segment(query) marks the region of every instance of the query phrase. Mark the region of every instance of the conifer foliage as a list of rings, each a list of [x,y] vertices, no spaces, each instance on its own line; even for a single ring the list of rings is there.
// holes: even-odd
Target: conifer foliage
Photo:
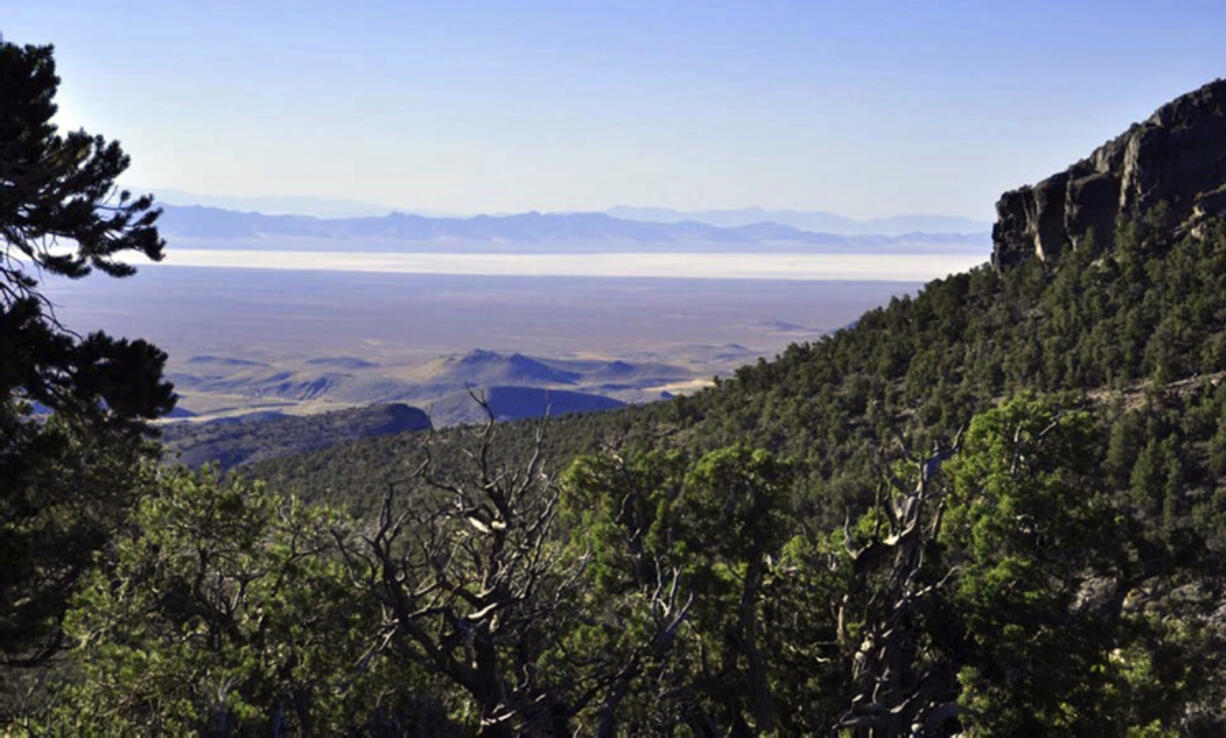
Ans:
[[[79,130],[62,136],[52,121],[58,84],[51,46],[0,45],[0,662],[21,665],[42,662],[60,644],[58,622],[71,583],[105,538],[118,505],[122,507],[139,484],[132,466],[143,454],[144,421],[169,412],[174,403],[171,385],[161,380],[165,354],[145,341],[116,339],[99,332],[80,337],[58,321],[44,285],[44,278],[82,278],[95,269],[120,278],[136,271],[116,258],[127,251],[161,259],[163,243],[154,224],[159,214],[149,197],[134,198],[116,189],[115,180],[130,163],[119,144]]]

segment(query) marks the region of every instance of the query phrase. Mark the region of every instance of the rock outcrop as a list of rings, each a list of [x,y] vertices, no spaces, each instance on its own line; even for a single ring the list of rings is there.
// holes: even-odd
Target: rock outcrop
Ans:
[[[1095,150],[1089,157],[1042,182],[1005,193],[997,204],[998,219],[993,230],[993,264],[998,270],[1033,256],[1047,261],[1068,248],[1076,249],[1092,233],[1097,245],[1111,247],[1118,217],[1142,217],[1164,202],[1170,224],[1193,230],[1198,221],[1226,213],[1226,80],[1216,80],[1159,108],[1151,117]]]

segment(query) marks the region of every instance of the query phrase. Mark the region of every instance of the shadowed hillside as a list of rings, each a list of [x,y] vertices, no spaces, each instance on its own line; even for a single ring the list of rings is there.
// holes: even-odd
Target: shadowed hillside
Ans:
[[[243,464],[248,464],[297,453],[308,453],[351,440],[427,430],[431,427],[429,417],[419,409],[401,404],[388,404],[302,416],[289,416],[274,412],[260,412],[206,422],[183,422],[162,425],[162,438],[166,448],[165,459],[194,467],[215,462],[224,470]]]
[[[474,391],[484,397],[496,419],[502,421],[603,411],[623,407],[626,403],[611,398],[571,391],[528,387],[491,386],[486,389]],[[467,391],[453,393],[432,401],[428,406],[430,417],[436,419],[436,424],[451,425],[482,422],[485,416],[484,412],[474,401]]]

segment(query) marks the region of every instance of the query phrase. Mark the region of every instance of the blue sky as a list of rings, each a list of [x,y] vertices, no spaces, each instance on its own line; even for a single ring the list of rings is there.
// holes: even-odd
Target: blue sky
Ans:
[[[9,42],[57,44],[62,123],[120,139],[133,158],[129,183],[223,195],[308,195],[375,202],[410,209],[456,212],[598,209],[621,203],[689,209],[758,206],[829,210],[859,217],[932,211],[990,219],[998,193],[1061,169],[1167,100],[1226,73],[1226,3],[908,2],[391,2],[261,2],[69,3],[56,0],[0,0],[0,31]]]

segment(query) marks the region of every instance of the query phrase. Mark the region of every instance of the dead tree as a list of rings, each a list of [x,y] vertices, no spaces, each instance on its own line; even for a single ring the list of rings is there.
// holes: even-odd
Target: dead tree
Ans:
[[[920,653],[922,631],[918,610],[927,596],[944,586],[955,572],[951,570],[934,583],[923,586],[921,579],[929,544],[938,537],[942,520],[944,490],[936,483],[941,464],[961,448],[961,430],[950,445],[936,444],[929,455],[917,458],[900,437],[906,457],[916,465],[914,487],[877,503],[877,529],[869,543],[857,548],[852,543],[849,517],[844,528],[844,542],[852,561],[852,588],[839,610],[838,634],[841,643],[850,649],[847,621],[855,594],[866,600],[861,613],[863,625],[860,641],[850,659],[854,691],[851,705],[832,728],[832,736],[848,730],[867,738],[921,736],[957,714],[959,708],[952,700],[956,684],[950,667],[937,663],[921,668]],[[874,592],[868,578],[887,560],[883,582]],[[888,533],[881,530],[882,523],[888,525]]]
[[[466,472],[434,470],[429,454],[405,482],[388,484],[378,519],[359,540],[336,537],[355,584],[375,598],[383,612],[382,625],[358,665],[362,668],[374,658],[388,658],[418,666],[468,693],[479,712],[480,736],[571,735],[573,717],[586,708],[596,706],[601,734],[612,734],[615,711],[649,657],[668,648],[689,607],[678,591],[676,574],[662,569],[648,601],[656,628],[655,638],[627,656],[594,659],[566,685],[539,669],[545,651],[557,647],[568,622],[583,615],[574,611],[587,557],[568,553],[554,530],[560,488],[543,466],[543,424],[527,458],[512,466],[494,460],[495,416],[485,398],[469,392],[487,415],[475,449],[466,452],[471,468]],[[410,500],[400,493],[407,487],[416,495]]]

